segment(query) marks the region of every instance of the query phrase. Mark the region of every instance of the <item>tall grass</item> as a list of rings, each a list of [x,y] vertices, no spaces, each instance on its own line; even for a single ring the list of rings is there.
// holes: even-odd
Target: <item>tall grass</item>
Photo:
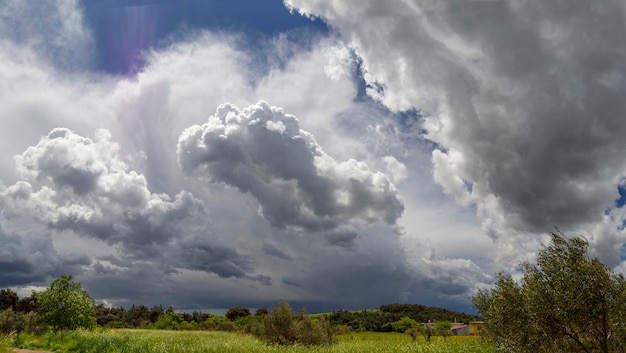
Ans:
[[[495,351],[492,346],[476,337],[452,337],[445,341],[441,340],[429,343],[423,342],[413,342],[408,335],[384,333],[357,333],[349,335],[339,335],[337,343],[331,346],[312,347],[294,346],[283,347],[265,344],[252,336],[237,333],[196,331],[192,332],[118,329],[114,330],[77,331],[61,336],[47,335],[38,337],[26,335],[20,335],[15,342],[22,348],[53,350],[60,353],[204,353],[216,352],[225,353],[255,352],[264,353],[350,353],[369,352],[376,353],[409,352],[432,353],[456,352],[463,353],[491,353]]]
[[[8,353],[10,352],[10,348],[13,342],[13,338],[12,335],[4,335],[0,334],[0,353]]]

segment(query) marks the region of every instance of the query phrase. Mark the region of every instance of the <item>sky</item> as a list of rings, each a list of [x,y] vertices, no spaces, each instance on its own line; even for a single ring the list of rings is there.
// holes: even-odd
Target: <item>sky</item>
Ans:
[[[236,305],[255,308],[286,300],[311,312],[371,308],[394,302],[428,304],[472,313],[470,295],[493,284],[497,272],[518,274],[521,262],[531,262],[555,227],[569,235],[584,235],[589,242],[590,253],[618,272],[625,273],[626,129],[626,27],[626,6],[622,1],[582,2],[375,0],[277,0],[82,0],[0,0],[0,286],[26,296],[63,274],[72,275],[99,303],[127,307],[134,304],[171,306],[178,310],[221,310]]]

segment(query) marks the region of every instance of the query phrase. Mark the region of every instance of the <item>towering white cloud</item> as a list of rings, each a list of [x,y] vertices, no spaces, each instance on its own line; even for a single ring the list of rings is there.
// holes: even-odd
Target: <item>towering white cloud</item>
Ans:
[[[258,200],[262,207],[261,211],[271,224],[279,228],[293,226],[312,231],[334,229],[342,222],[355,218],[370,222],[383,222],[393,225],[404,209],[391,181],[383,173],[370,171],[364,163],[353,160],[339,163],[323,151],[310,134],[300,129],[298,120],[280,109],[262,102],[241,110],[230,104],[221,105],[205,124],[192,126],[183,132],[178,142],[178,153],[180,166],[189,173],[199,170],[211,181],[225,183],[236,187],[243,192],[248,192]]]
[[[443,205],[430,203],[442,193],[430,179],[427,157],[421,155],[431,142],[415,141],[420,128],[413,122],[420,114],[409,114],[400,122],[378,104],[358,98],[360,86],[354,79],[360,49],[346,48],[338,37],[307,38],[305,47],[292,41],[292,35],[279,35],[250,49],[248,39],[229,33],[197,32],[146,54],[143,69],[131,78],[84,71],[90,64],[91,36],[77,0],[40,4],[36,1],[0,0],[0,120],[3,126],[0,144],[0,265],[4,270],[0,286],[40,285],[63,273],[74,274],[98,300],[104,299],[117,305],[158,304],[201,309],[211,305],[268,305],[280,299],[309,304],[328,303],[327,309],[376,306],[393,301],[427,302],[436,296],[464,298],[472,284],[486,280],[479,267],[465,258],[469,247],[475,254],[482,245],[458,227],[456,214],[445,214]],[[441,166],[450,165],[453,178],[461,190],[471,184],[462,174],[466,155],[447,163],[450,149],[442,148]],[[446,247],[440,253],[455,259],[436,256],[427,243],[411,241],[428,236],[440,238]],[[264,103],[253,104],[263,98],[296,115],[298,119]],[[441,223],[463,236],[444,238]],[[206,113],[225,102],[233,102],[222,106],[207,122]],[[416,224],[409,235],[400,225]],[[379,98],[386,101],[391,91],[387,88]],[[416,218],[416,209],[431,211]],[[377,87],[369,74],[372,95]],[[465,191],[474,203],[474,190]],[[34,26],[29,19],[42,17]]]

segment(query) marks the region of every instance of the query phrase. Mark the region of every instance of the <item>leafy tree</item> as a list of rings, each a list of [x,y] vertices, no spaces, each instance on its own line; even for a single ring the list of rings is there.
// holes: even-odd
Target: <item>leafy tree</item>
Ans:
[[[249,309],[237,306],[233,306],[226,312],[225,317],[231,321],[235,321],[237,319],[243,317],[250,316],[251,314]]]
[[[410,318],[405,316],[406,317],[403,317],[399,320],[389,324],[392,330],[396,332],[406,332],[411,329],[419,327],[419,323],[416,321]]]
[[[144,305],[135,306],[134,303],[124,314],[122,320],[127,323],[134,327],[147,327],[150,322],[150,312],[148,308]],[[164,312],[165,314],[173,312],[173,308],[169,308]]]
[[[434,327],[436,334],[444,337],[444,340],[453,333],[450,330],[453,324],[449,321],[443,320],[440,321],[436,321],[434,325]]]
[[[162,316],[163,315],[163,311],[162,307],[158,306],[155,305],[148,313],[147,316],[148,320],[152,323],[156,323]]]
[[[569,239],[557,230],[551,234],[551,243],[539,251],[536,265],[524,264],[522,281],[517,282],[509,274],[499,274],[494,289],[479,291],[472,299],[473,304],[484,317],[488,335],[494,342],[499,351],[514,352],[624,352],[626,348],[626,282],[622,275],[613,272],[595,258],[590,259],[587,253],[588,244],[581,236]]]
[[[182,315],[178,313],[169,313],[163,315],[159,317],[155,323],[151,325],[154,329],[169,330],[175,330],[179,328],[184,321]]]
[[[75,329],[79,327],[92,327],[95,323],[95,305],[94,300],[82,287],[80,283],[73,282],[71,276],[67,275],[63,275],[51,283],[49,288],[42,292],[36,295],[39,309],[40,320],[52,326],[54,331]]]

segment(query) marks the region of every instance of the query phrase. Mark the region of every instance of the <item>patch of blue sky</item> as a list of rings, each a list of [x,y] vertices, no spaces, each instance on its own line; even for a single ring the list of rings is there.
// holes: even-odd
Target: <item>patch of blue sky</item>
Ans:
[[[201,30],[240,34],[247,50],[260,50],[259,46],[269,38],[285,33],[285,38],[305,48],[316,37],[328,35],[329,31],[326,25],[319,19],[313,20],[303,17],[296,13],[290,13],[280,0],[180,0],[176,1],[164,0],[82,0],[86,22],[91,29],[96,43],[97,59],[96,70],[117,74],[133,74],[140,70],[143,64],[142,53],[151,48],[157,48],[169,45],[172,41]]]
[[[619,198],[615,200],[615,206],[616,208],[620,208],[624,206],[626,203],[626,187],[621,185],[620,184],[617,188],[619,194]]]

